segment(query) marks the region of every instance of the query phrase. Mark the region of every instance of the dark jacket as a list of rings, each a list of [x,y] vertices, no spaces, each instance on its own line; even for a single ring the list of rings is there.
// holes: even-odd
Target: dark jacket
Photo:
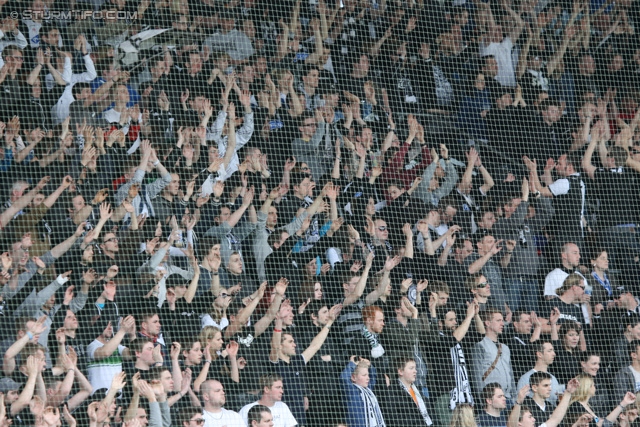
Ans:
[[[378,396],[383,416],[386,423],[387,427],[423,426],[427,425],[420,411],[418,406],[410,395],[399,382],[399,380],[392,380],[389,387],[380,387]]]
[[[627,392],[630,391],[634,393],[636,389],[636,382],[632,371],[629,366],[627,366],[618,371],[615,376],[614,383],[614,389],[612,399],[613,402],[620,402]]]

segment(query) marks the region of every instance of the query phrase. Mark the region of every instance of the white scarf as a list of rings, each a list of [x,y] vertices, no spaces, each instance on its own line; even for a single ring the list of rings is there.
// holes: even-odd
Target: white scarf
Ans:
[[[383,419],[379,404],[375,395],[369,388],[360,386],[356,384],[352,384],[360,391],[360,396],[364,405],[365,419],[364,419],[366,427],[386,427],[385,423]]]
[[[450,351],[456,383],[456,387],[450,391],[450,409],[453,410],[460,403],[468,403],[473,405],[473,399],[470,387],[464,354],[461,346],[458,342],[455,346],[451,347]]]
[[[433,424],[431,419],[428,413],[424,402],[420,393],[414,384],[412,383],[411,388],[413,391],[416,398],[418,407],[421,414],[427,426],[431,426]],[[408,394],[412,395],[411,394],[408,387],[404,383],[398,379],[398,381]]]

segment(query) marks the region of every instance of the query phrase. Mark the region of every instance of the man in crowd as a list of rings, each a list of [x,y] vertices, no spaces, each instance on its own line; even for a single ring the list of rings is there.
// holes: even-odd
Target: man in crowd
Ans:
[[[535,364],[532,370],[525,373],[518,381],[518,389],[520,389],[526,385],[531,383],[530,379],[532,375],[541,372],[548,373],[548,368],[553,362],[556,355],[553,346],[550,341],[543,340],[539,340],[532,346],[535,353]],[[558,395],[562,393],[564,387],[558,381],[553,375],[549,374],[549,378],[551,382],[551,395],[544,399],[549,399],[555,408],[557,401]],[[533,387],[532,388],[532,392],[534,392]]]
[[[228,410],[223,407],[226,402],[225,392],[223,386],[219,381],[213,380],[207,380],[201,386],[201,392],[203,408],[204,427],[218,427],[234,425],[240,426],[245,424],[242,418],[237,412]]]
[[[485,333],[485,338],[474,346],[473,367],[476,385],[483,388],[488,384],[494,382],[500,385],[507,399],[512,400],[516,394],[515,381],[511,364],[511,354],[508,346],[499,342],[499,336],[503,333],[504,321],[501,311],[496,309],[488,309],[483,314],[483,318]]]
[[[270,414],[273,422],[273,427],[293,427],[298,425],[287,405],[282,400],[284,389],[282,379],[279,375],[269,374],[261,377],[259,382],[262,388],[262,397],[256,402],[246,405],[239,411],[239,415],[244,419],[246,424],[249,425],[249,414],[254,407],[259,406],[268,408]]]
[[[632,408],[621,412],[639,383],[636,340],[640,340],[640,262],[637,237],[640,164],[638,96],[640,51],[634,51],[637,2],[617,1],[614,9],[575,0],[536,5],[509,0],[501,3],[428,2],[344,1],[239,2],[145,1],[75,2],[87,16],[67,22],[48,1],[0,2],[0,172],[3,209],[0,213],[0,337],[4,351],[0,426],[114,425],[268,427],[272,425],[339,426],[343,419],[357,420],[355,427],[448,424],[473,409],[479,425],[504,425],[504,407],[516,406],[510,427],[575,425],[576,413],[590,406],[602,422],[634,425]],[[549,370],[565,384],[582,369],[582,387],[595,377],[596,397],[586,404],[585,391],[570,386],[557,411],[550,413],[558,391]],[[360,369],[353,384],[340,381],[348,353],[374,362],[377,382]],[[591,264],[579,256],[596,252],[608,248],[612,268],[606,270],[601,251]],[[516,397],[515,378],[532,387]],[[358,398],[344,406],[344,386]],[[456,128],[434,118],[456,118]],[[569,396],[577,400],[564,421]],[[241,416],[232,412],[259,400]],[[121,36],[127,27],[149,29]]]
[[[484,403],[484,411],[480,412],[477,418],[477,423],[479,427],[506,427],[507,423],[506,416],[504,412],[507,408],[507,399],[502,389],[498,383],[488,383],[482,391],[482,396]]]

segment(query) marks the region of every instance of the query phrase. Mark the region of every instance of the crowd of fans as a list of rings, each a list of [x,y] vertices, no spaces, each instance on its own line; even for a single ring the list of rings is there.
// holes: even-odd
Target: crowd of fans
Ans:
[[[634,25],[640,24],[640,0],[337,0],[278,0],[0,0],[0,172],[3,207],[0,217],[0,355],[0,425],[122,427],[335,427],[434,426],[477,427],[631,427],[639,424],[640,350],[640,244],[635,230],[640,222],[640,45]]]

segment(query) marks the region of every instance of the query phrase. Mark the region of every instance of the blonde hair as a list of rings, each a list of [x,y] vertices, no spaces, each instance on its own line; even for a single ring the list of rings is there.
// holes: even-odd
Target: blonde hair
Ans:
[[[565,279],[561,287],[556,290],[556,294],[560,296],[564,295],[567,291],[571,290],[575,286],[582,286],[584,278],[580,274],[572,273]]]
[[[354,369],[352,373],[352,377],[357,375],[360,370],[364,370],[368,371],[369,369],[369,365],[365,364],[366,363],[359,362]]]
[[[221,324],[220,323],[222,319],[227,317],[226,313],[226,309],[218,306],[213,303],[209,314],[214,321],[219,324]]]
[[[576,391],[572,394],[570,403],[578,402],[582,401],[586,401],[590,398],[589,393],[591,386],[594,385],[594,381],[593,377],[587,374],[580,374],[575,378],[579,380],[579,385]]]
[[[210,340],[214,338],[218,334],[223,335],[221,331],[213,326],[205,326],[201,331],[198,337],[200,341],[203,350],[204,352]],[[217,359],[218,356],[215,350],[210,349],[210,353],[213,360]]]
[[[477,427],[474,414],[473,407],[467,403],[463,403],[456,406],[453,412],[449,427]]]

